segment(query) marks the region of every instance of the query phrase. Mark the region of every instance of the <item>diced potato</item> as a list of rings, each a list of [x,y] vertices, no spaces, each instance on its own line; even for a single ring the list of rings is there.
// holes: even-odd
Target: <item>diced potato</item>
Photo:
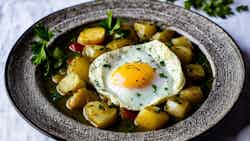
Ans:
[[[165,106],[165,111],[169,113],[170,115],[174,117],[178,120],[180,120],[184,118],[186,116],[189,111],[191,107],[189,102],[180,98],[176,97],[172,97],[168,99]]]
[[[114,40],[108,43],[107,46],[108,48],[113,50],[116,49],[129,45],[133,44],[132,43],[131,40],[124,38],[120,39]]]
[[[77,41],[79,44],[86,45],[93,45],[102,44],[104,42],[105,36],[105,32],[106,32],[104,28],[102,27],[93,27],[91,28],[87,28],[82,31],[78,37]]]
[[[182,63],[187,64],[188,64],[192,61],[193,53],[191,49],[187,47],[183,46],[174,46],[171,48],[174,53],[175,53]]]
[[[204,97],[202,91],[200,87],[196,86],[192,86],[190,87],[185,89],[180,92],[180,98],[181,98],[190,102],[193,104],[198,104],[202,102]]]
[[[52,76],[52,82],[55,82],[53,83],[58,84],[64,77],[65,76],[60,74],[56,74]]]
[[[186,66],[186,70],[187,76],[193,80],[200,80],[205,77],[205,72],[202,66],[198,64],[191,64]]]
[[[62,95],[65,95],[72,91],[75,91],[80,88],[85,86],[85,82],[81,79],[80,78],[78,75],[79,74],[74,73],[70,73],[66,75],[59,83],[56,88],[57,88],[58,93]]]
[[[87,82],[88,78],[88,75],[90,62],[88,58],[86,57],[75,57],[70,63],[67,70],[67,73],[71,73],[73,72],[79,75],[82,80],[86,80]]]
[[[92,59],[95,59],[96,58],[107,51],[107,50],[104,46],[100,45],[88,45],[84,47],[82,54]]]
[[[176,38],[172,39],[172,42],[174,46],[183,46],[187,47],[191,49],[193,49],[192,43],[184,36],[183,36]]]
[[[168,114],[166,112],[162,111],[160,111],[160,108],[155,106],[150,106],[152,107],[148,107],[140,111],[136,118],[134,122],[135,124],[135,125],[139,126],[148,130],[153,130],[158,129],[162,127],[168,122],[169,118]]]
[[[86,104],[83,110],[83,114],[86,119],[93,125],[96,127],[101,128],[105,128],[114,124],[117,118],[118,114],[117,108],[109,106],[105,103],[97,101],[93,101]]]
[[[158,40],[163,42],[167,42],[168,41],[172,38],[175,33],[176,32],[168,29],[161,32],[158,32],[155,34],[154,35],[152,38],[152,40]]]
[[[147,40],[151,39],[151,38],[157,31],[157,29],[155,25],[151,23],[134,23],[134,28],[139,38],[144,41]]]
[[[73,96],[72,96],[68,99],[66,103],[66,107],[71,110],[75,109],[79,109],[83,108],[86,103],[91,101],[95,101],[98,100],[98,96],[95,93],[88,90],[84,88],[81,88],[77,90],[78,91],[74,93]]]
[[[124,30],[128,30],[129,31],[129,35],[125,38],[132,40],[130,41],[138,41],[138,38],[136,33],[132,25],[125,23],[124,22],[121,26],[121,29]]]

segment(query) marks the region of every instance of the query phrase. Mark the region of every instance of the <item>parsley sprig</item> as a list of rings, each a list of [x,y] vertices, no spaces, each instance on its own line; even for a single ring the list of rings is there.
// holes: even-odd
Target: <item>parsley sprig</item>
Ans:
[[[210,16],[215,17],[219,17],[224,19],[228,17],[229,16],[234,15],[233,9],[231,7],[232,4],[234,4],[234,0],[184,0],[184,6],[185,8],[191,10],[189,9],[193,8],[197,10],[201,10],[208,14]],[[241,12],[248,11],[248,6],[246,5],[241,5],[236,8],[237,13],[238,12]],[[174,2],[178,0],[176,0],[167,0],[165,1]]]
[[[33,42],[31,45],[33,55],[31,60],[34,65],[42,65],[44,71],[44,75],[47,76],[50,72],[51,67],[51,63],[49,58],[49,54],[47,46],[48,46],[48,43],[53,36],[53,33],[50,31],[44,26],[40,24],[39,24],[35,27],[34,32],[37,37],[37,41]]]
[[[104,20],[103,20],[99,23],[100,25],[101,26],[105,28],[108,32],[107,32],[109,36],[111,36],[115,39],[124,38],[129,34],[129,30],[125,30],[121,29],[122,18],[121,20],[120,18],[114,19],[113,16],[112,11],[110,10],[108,10],[106,14],[107,16],[108,17]]]

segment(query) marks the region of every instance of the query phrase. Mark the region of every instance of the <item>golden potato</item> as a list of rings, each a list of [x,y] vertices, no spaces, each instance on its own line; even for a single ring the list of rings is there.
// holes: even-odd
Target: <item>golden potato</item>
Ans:
[[[86,57],[75,57],[70,63],[67,70],[67,73],[71,73],[73,72],[79,75],[82,80],[86,80],[87,82],[88,78],[88,75],[90,62],[88,58]]]
[[[189,111],[191,107],[190,103],[189,102],[178,97],[174,96],[174,97],[169,98],[166,103],[165,107],[165,111],[178,120],[180,120],[184,118],[187,114]]]
[[[171,48],[174,53],[175,53],[182,63],[187,64],[188,64],[192,61],[193,53],[191,49],[187,47],[183,46],[174,46]]]
[[[198,64],[189,64],[191,65],[187,65],[186,68],[186,75],[193,80],[200,80],[205,77],[205,72],[202,66]]]
[[[152,38],[152,40],[158,40],[163,42],[167,42],[168,41],[172,38],[175,33],[176,32],[168,29],[161,32],[158,32],[155,34],[154,35]]]
[[[120,48],[125,46],[133,44],[132,43],[132,41],[128,39],[124,38],[120,38],[122,39],[117,39],[112,41],[107,44],[107,48],[112,49],[112,50]]]
[[[202,102],[204,97],[202,91],[200,87],[196,86],[193,86],[189,87],[185,89],[180,92],[180,98],[181,98],[188,101],[193,104],[198,104]]]
[[[105,36],[106,31],[105,30],[103,27],[90,27],[92,28],[87,28],[82,31],[78,37],[77,41],[79,44],[86,45],[93,45],[102,44],[104,42]]]
[[[66,103],[66,107],[71,110],[75,109],[79,109],[83,108],[86,103],[92,101],[98,100],[98,96],[95,93],[88,90],[84,88],[81,88],[77,90],[78,91],[74,93],[73,96],[72,96],[68,99]]]
[[[172,39],[172,42],[174,46],[183,46],[187,47],[191,49],[193,49],[192,43],[184,36],[183,36],[176,38]]]
[[[136,125],[148,130],[153,130],[158,129],[162,127],[168,122],[169,118],[168,114],[166,112],[162,111],[160,111],[160,108],[155,106],[150,106],[152,107],[147,107],[139,112],[139,113],[134,121],[135,125]]]
[[[70,73],[66,75],[59,83],[56,88],[57,88],[58,93],[62,95],[65,95],[72,91],[75,91],[80,88],[85,86],[85,82],[80,78],[78,74],[74,73]]]
[[[84,47],[82,54],[92,59],[95,59],[96,58],[107,51],[107,50],[104,46],[100,45],[88,45]]]
[[[157,29],[155,25],[150,23],[134,23],[134,28],[139,38],[144,41],[147,40],[151,39],[151,38],[157,31]]]
[[[60,74],[56,74],[52,76],[52,82],[55,82],[53,83],[58,84],[64,77],[65,76]]]
[[[125,38],[129,39],[134,42],[139,40],[135,31],[133,28],[134,27],[129,24],[125,23],[124,22],[121,26],[121,29],[124,30],[128,30],[129,31],[129,35]]]
[[[83,114],[86,119],[93,125],[96,127],[101,128],[105,128],[114,124],[117,118],[118,114],[117,108],[109,106],[105,103],[97,101],[91,101],[93,102],[89,102],[84,106],[83,110]]]

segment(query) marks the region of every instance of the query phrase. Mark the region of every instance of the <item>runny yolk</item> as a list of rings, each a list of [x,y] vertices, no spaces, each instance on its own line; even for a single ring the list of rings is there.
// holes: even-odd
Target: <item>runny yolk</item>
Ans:
[[[154,70],[149,64],[143,63],[139,63],[135,62],[137,63],[128,63],[123,65],[119,67],[113,72],[111,77],[111,81],[114,85],[121,86],[127,88],[141,88],[146,86],[150,84],[154,77]]]

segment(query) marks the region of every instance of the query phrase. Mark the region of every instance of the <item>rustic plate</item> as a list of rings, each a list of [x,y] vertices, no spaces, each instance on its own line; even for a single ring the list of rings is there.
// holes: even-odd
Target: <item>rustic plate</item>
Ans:
[[[72,140],[82,140],[86,139],[91,140],[157,140],[181,141],[193,138],[212,127],[222,119],[230,110],[237,100],[243,86],[245,75],[244,64],[239,50],[233,41],[222,29],[212,22],[205,18],[199,15],[173,5],[156,1],[142,0],[102,0],[78,5],[58,11],[42,19],[31,27],[22,35],[13,48],[9,56],[6,66],[5,75],[6,87],[10,98],[16,108],[24,118],[41,131],[57,139]],[[187,36],[195,43],[199,45],[200,48],[209,60],[213,71],[214,79],[212,90],[207,99],[197,111],[186,119],[170,127],[156,131],[135,133],[125,133],[106,131],[84,125],[61,113],[45,98],[40,84],[40,80],[36,72],[36,67],[32,65],[30,60],[31,56],[31,51],[30,42],[35,39],[32,30],[36,24],[41,23],[53,30],[59,29],[64,32],[87,23],[106,18],[105,14],[107,9],[111,9],[115,17],[120,17],[144,20],[150,20],[162,25],[170,25],[178,31]],[[63,33],[61,32],[56,32],[55,38]]]

